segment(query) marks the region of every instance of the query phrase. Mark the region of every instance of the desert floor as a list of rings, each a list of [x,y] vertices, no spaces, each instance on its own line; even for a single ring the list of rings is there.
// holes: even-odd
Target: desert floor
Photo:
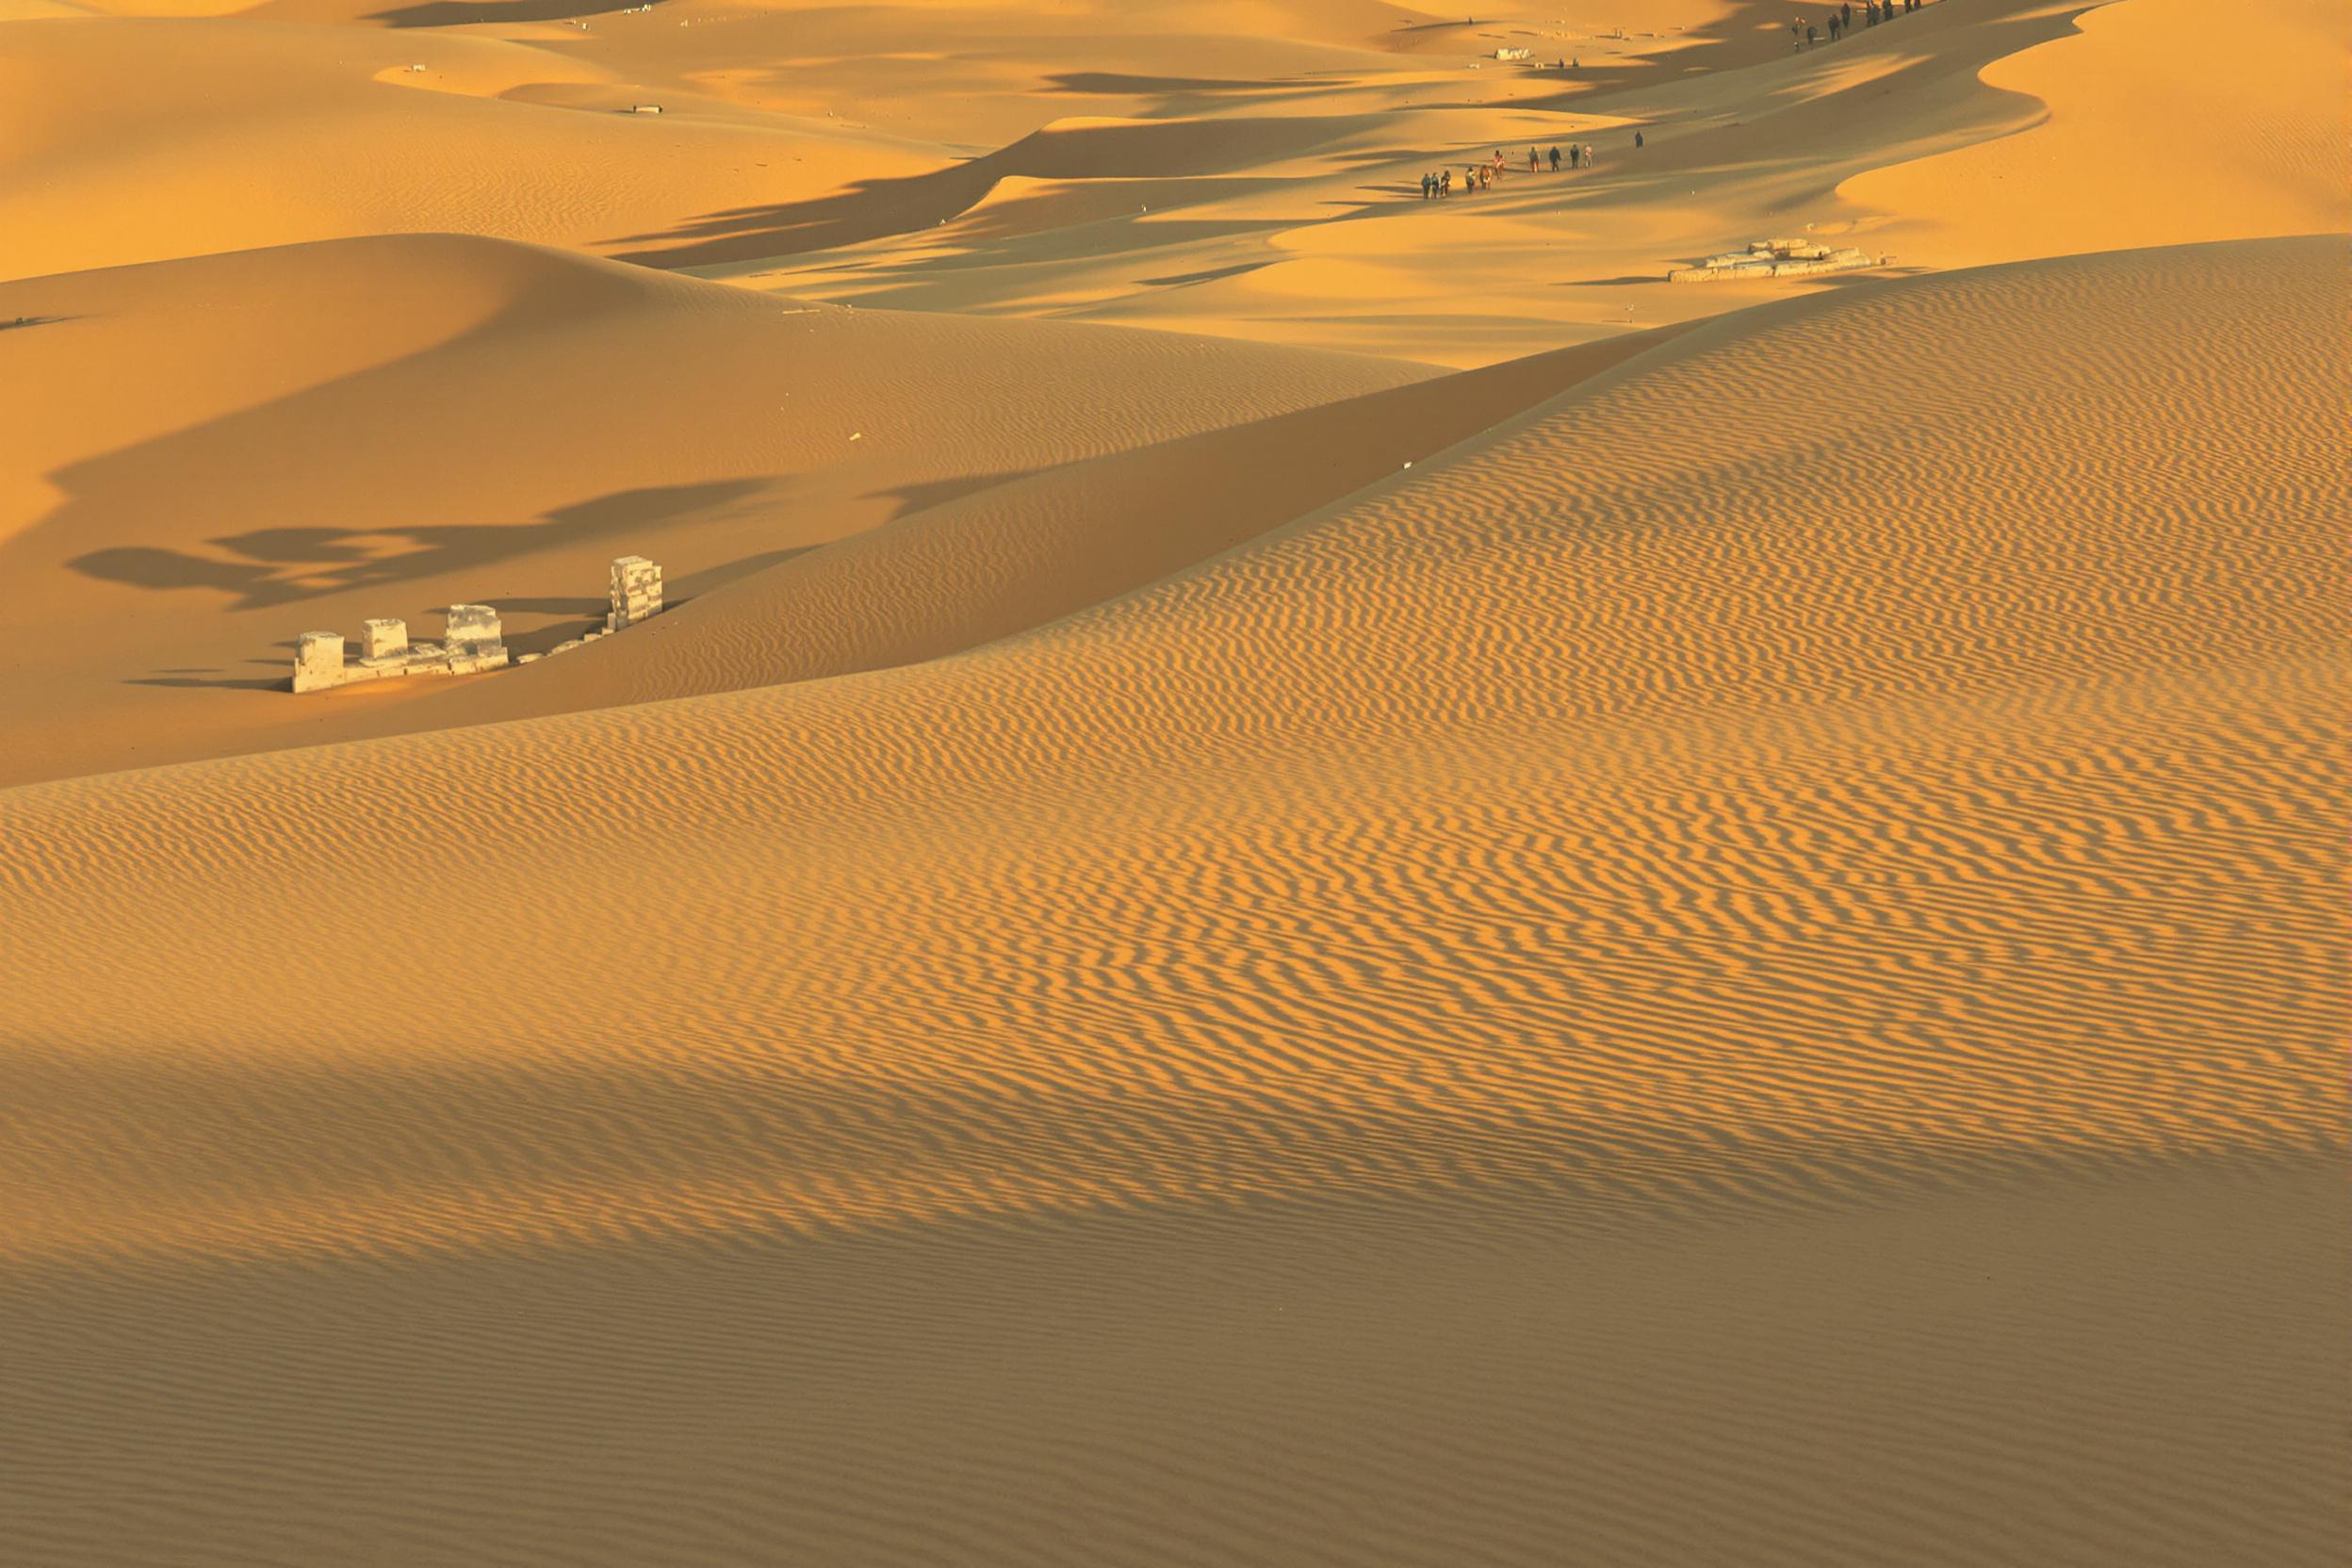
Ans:
[[[2352,1533],[2352,1194],[2347,1194],[2347,283],[2343,17],[2323,0],[1949,0],[1798,49],[1786,0],[1592,0],[1573,16],[1436,17],[1369,0],[570,4],[568,0],[0,0],[0,1564],[2324,1564]],[[672,609],[649,625],[501,673],[291,695],[296,635],[486,601],[519,654],[579,637],[624,553],[663,564]],[[1674,286],[1669,270],[1773,235],[1863,248],[1875,264],[1835,275]],[[1502,151],[1494,188],[1425,202],[1418,177]],[[1593,166],[1528,172],[1527,150],[1575,143]]]

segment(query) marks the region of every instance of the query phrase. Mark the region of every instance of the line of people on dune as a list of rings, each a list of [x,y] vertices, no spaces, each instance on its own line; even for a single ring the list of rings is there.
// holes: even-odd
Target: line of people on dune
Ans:
[[[1865,0],[1860,8],[1865,25],[1873,26],[1884,21],[1891,21],[1897,14],[1905,14],[1924,8],[1929,0]],[[1836,42],[1854,28],[1857,7],[1849,3],[1831,8],[1826,18],[1827,41]],[[1819,45],[1821,28],[1800,14],[1791,21],[1792,50]]]
[[[1924,8],[1930,0],[1864,0],[1860,8],[1863,24],[1868,26]],[[1460,188],[1466,192],[1490,188],[1495,177],[1506,172],[1510,162],[1498,148],[1491,162],[1465,165]],[[1458,188],[1451,167],[1436,172],[1425,172],[1421,177],[1422,200],[1448,198]],[[1828,41],[1836,41],[1854,29],[1857,8],[1849,2],[1830,8],[1826,20]],[[1806,21],[1801,14],[1790,23],[1794,49],[1802,49],[1821,42],[1821,25]],[[1592,144],[1571,144],[1566,155],[1570,170],[1592,168],[1595,155]],[[1545,156],[1531,145],[1526,154],[1528,172],[1543,172]],[[1556,144],[1547,151],[1549,171],[1560,171],[1562,150]],[[1634,147],[1639,151],[1645,144],[1642,131],[1635,131]]]
[[[1490,188],[1495,178],[1509,171],[1510,161],[1498,147],[1490,161],[1464,165],[1459,188],[1465,192]],[[1450,168],[1421,175],[1421,190],[1424,201],[1449,197],[1457,188],[1454,171]],[[1554,144],[1545,155],[1530,145],[1526,154],[1527,172],[1543,172],[1547,156],[1549,172],[1559,172],[1564,160],[1561,147]],[[1570,143],[1565,154],[1570,171],[1593,168],[1597,153],[1591,143]],[[1637,129],[1632,142],[1637,151],[1644,147],[1644,134]]]

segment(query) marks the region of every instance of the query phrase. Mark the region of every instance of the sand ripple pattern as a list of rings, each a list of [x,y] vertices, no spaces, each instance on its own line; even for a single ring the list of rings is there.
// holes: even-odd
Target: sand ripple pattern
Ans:
[[[1677,343],[1445,463],[1144,596],[970,657],[856,678],[12,792],[6,879],[17,1250],[378,1243],[702,1223],[822,1227],[894,1217],[1380,1187],[1560,1182],[1597,1209],[1735,1190],[1776,1200],[1944,1160],[2312,1145],[2334,1131],[2321,1053],[2339,972],[2329,887],[2342,645],[2322,247],[2292,243],[2050,264],[1889,288]],[[106,1148],[96,1183],[48,1174]],[[2246,311],[2311,331],[2240,332]]]
[[[971,655],[824,681],[0,792],[1,1252],[26,1274],[237,1258],[274,1269],[660,1241],[878,1246],[984,1218],[1068,1225],[1288,1204],[1422,1205],[1446,1235],[1536,1225],[1601,1244],[1668,1215],[1802,1225],[1826,1206],[2013,1177],[2234,1164],[2254,1172],[2341,1154],[2345,640],[2340,258],[2328,239],[2123,253],[1871,287],[1696,331],[1391,482],[1143,593]],[[1061,1454],[1112,1519],[1092,1560],[1316,1560],[1294,1537],[1211,1520],[1191,1539],[1122,1537],[1115,1477]],[[1396,1561],[1545,1560],[1541,1498],[1484,1498],[1494,1539],[1390,1537]],[[1784,1538],[1788,1560],[1930,1560],[1957,1548],[1898,1496],[1872,1539]],[[1025,1518],[991,1540],[930,1540],[879,1512],[835,1561],[974,1558],[1043,1535]],[[2237,1526],[2209,1511],[2145,1540],[2310,1553],[2296,1520]],[[1603,1511],[1602,1561],[1696,1549],[1673,1517]],[[1945,1501],[1990,1482],[1932,1442],[1907,1460]],[[2069,1561],[2063,1517],[1977,1550]],[[1769,1444],[1765,1394],[1723,1431]],[[2309,1503],[2313,1453],[2274,1478]],[[1962,1387],[1938,1417],[1977,1431]],[[1069,1541],[1028,1560],[1090,1560]]]

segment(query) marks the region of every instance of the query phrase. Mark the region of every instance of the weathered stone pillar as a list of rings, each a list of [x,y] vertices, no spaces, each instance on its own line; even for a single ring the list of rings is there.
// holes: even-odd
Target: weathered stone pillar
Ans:
[[[606,623],[607,629],[616,631],[660,613],[663,607],[661,567],[644,557],[633,555],[615,559],[611,563],[610,609]]]
[[[445,640],[449,654],[455,656],[465,653],[485,653],[502,650],[501,618],[493,608],[483,605],[452,605],[447,610]]]
[[[503,645],[500,617],[493,608],[483,605],[452,605],[448,610],[445,635],[449,673],[466,674],[501,667],[509,661]]]
[[[298,639],[293,677],[293,691],[302,693],[330,687],[342,683],[344,677],[344,638],[339,632],[314,631],[302,634]]]
[[[379,661],[405,655],[410,647],[405,621],[395,618],[364,620],[361,643],[363,660]]]

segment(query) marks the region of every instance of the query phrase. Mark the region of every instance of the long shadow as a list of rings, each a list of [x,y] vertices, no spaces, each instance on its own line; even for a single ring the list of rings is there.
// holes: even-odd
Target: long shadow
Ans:
[[[209,679],[186,677],[158,677],[128,679],[122,683],[127,685],[180,689],[205,689],[262,691],[272,690],[284,691],[291,688],[291,675],[273,678],[225,678]]]
[[[797,202],[719,210],[664,233],[624,236],[619,244],[656,240],[663,243],[612,253],[612,259],[660,269],[683,269],[832,250],[888,236],[934,226],[979,203],[1002,174],[989,166],[1002,154],[911,177],[858,181],[842,193]]]
[[[1076,95],[1121,96],[1149,96],[1185,93],[1213,94],[1238,94],[1283,90],[1286,85],[1258,80],[1144,76],[1104,72],[1079,72],[1050,74],[1045,78],[1054,90]]]
[[[584,16],[607,14],[629,8],[637,0],[488,0],[488,4],[466,0],[426,0],[422,3],[370,13],[366,20],[382,22],[395,29],[434,27],[484,23],[507,23],[570,20]]]
[[[1244,275],[1274,264],[1272,258],[1249,261],[1190,272],[1137,280],[1141,286],[1164,288],[1178,288]]]
[[[499,611],[502,615],[531,613],[564,616],[601,616],[609,606],[605,598],[582,596],[567,598],[493,597],[479,601]]]
[[[662,234],[633,234],[607,243],[654,242],[612,253],[616,260],[662,269],[684,269],[805,254],[937,226],[975,205],[1004,178],[1076,180],[1176,178],[1224,173],[1282,155],[1293,155],[1343,135],[1364,121],[1363,116],[1304,117],[1133,123],[1033,133],[998,152],[923,174],[859,182],[844,192],[803,201],[717,211]]]
[[[1043,469],[1025,469],[960,476],[942,480],[909,483],[867,493],[868,498],[891,497],[898,502],[888,522],[991,488],[1031,477]]]
[[[210,540],[230,558],[153,547],[128,547],[90,552],[67,563],[74,570],[101,580],[156,590],[208,588],[233,595],[237,610],[262,609],[483,566],[554,545],[608,535],[719,506],[760,491],[771,482],[763,479],[738,479],[623,491],[549,512],[540,523],[518,525],[449,525],[406,529],[271,528]],[[408,539],[414,547],[392,555],[373,553],[365,541],[380,541],[390,534]]]
[[[1561,69],[1555,63],[1544,63],[1527,74],[1542,82],[1560,84],[1562,91],[1514,103],[1513,107],[1582,113],[1596,107],[1592,99],[1622,88],[1653,89],[1675,78],[1738,68],[1788,57],[1794,54],[1787,25],[1789,10],[1775,0],[1735,0],[1734,11],[1675,40],[1624,40],[1631,45],[1658,44],[1661,52],[1596,59]],[[1874,39],[1889,36],[1882,30],[1893,22],[1866,31]],[[1817,22],[1827,14],[1827,5],[1813,13]],[[1672,41],[1678,45],[1661,58],[1664,46]],[[1863,33],[1857,9],[1856,36]],[[1838,48],[1856,41],[1852,34]],[[1824,40],[1818,49],[1832,48]]]

